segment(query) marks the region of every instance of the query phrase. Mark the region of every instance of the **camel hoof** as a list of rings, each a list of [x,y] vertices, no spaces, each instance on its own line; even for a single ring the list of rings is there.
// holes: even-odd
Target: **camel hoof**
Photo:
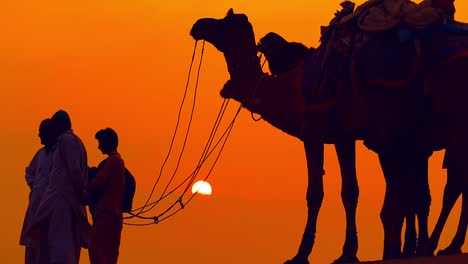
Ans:
[[[411,258],[416,257],[416,255],[415,251],[409,250],[404,250],[401,255],[402,258]]]
[[[333,264],[337,264],[350,263],[358,263],[360,262],[358,258],[355,255],[351,256],[347,256],[343,255],[341,256],[333,262]]]
[[[308,257],[300,257],[296,256],[292,259],[291,260],[287,260],[284,264],[309,264],[309,262],[307,258]]]
[[[450,255],[461,254],[462,252],[461,248],[455,247],[450,247],[450,246],[445,249],[439,250],[437,254],[439,256]]]
[[[402,258],[412,258],[416,256],[417,241],[415,237],[409,236],[408,235],[405,239],[405,241],[403,251],[401,255]]]
[[[416,256],[419,257],[425,257],[434,256],[434,253],[436,246],[434,246],[434,243],[430,240],[429,240],[422,245],[418,245],[417,249],[416,250]]]
[[[419,257],[430,257],[434,256],[434,249],[432,249],[428,247],[424,247],[416,250],[416,255],[414,256]]]

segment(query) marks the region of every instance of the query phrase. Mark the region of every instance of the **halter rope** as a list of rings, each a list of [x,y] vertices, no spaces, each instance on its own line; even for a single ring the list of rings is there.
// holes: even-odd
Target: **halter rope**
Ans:
[[[256,121],[256,122],[261,120],[264,118],[260,115],[260,113],[258,118],[253,115],[256,115],[252,112],[250,112],[252,120]],[[260,78],[255,87],[252,94],[252,99],[255,99],[255,94],[259,84],[259,81],[262,79]],[[266,56],[262,64],[261,65],[262,70],[264,66],[267,61]],[[263,53],[260,53],[260,54],[259,58],[260,62],[263,56]]]
[[[157,185],[161,178],[165,165],[168,160],[172,150],[180,121],[181,113],[186,97],[197,46],[197,41],[196,41],[191,61],[183,98],[179,110],[177,122],[168,152],[162,166],[158,177],[152,189],[148,198],[143,206],[142,206],[131,211],[129,216],[123,218],[128,219],[137,218],[145,220],[151,220],[151,222],[141,223],[132,223],[124,222],[124,224],[134,226],[144,226],[158,223],[176,214],[188,204],[194,197],[197,193],[192,194],[184,204],[182,199],[195,179],[203,164],[218,146],[222,142],[220,149],[208,173],[203,180],[205,180],[209,177],[220,156],[242,106],[239,107],[233,119],[215,145],[210,149],[223,116],[228,105],[229,100],[225,99],[222,104],[216,120],[204,149],[196,167],[192,173],[173,189],[167,192],[169,186],[174,179],[180,163],[185,147],[195,107],[196,91],[197,93],[201,65],[204,52],[204,40],[203,43],[199,67],[197,73],[193,103],[190,116],[189,124],[185,136],[182,150],[179,156],[176,168],[171,178],[160,197],[156,201],[150,202]],[[188,180],[188,182],[183,192],[176,201],[160,214],[153,216],[142,215],[150,211],[162,200],[168,197],[185,184]],[[166,216],[165,215],[173,209],[177,205],[181,205],[178,209]],[[140,212],[134,213],[136,211]]]

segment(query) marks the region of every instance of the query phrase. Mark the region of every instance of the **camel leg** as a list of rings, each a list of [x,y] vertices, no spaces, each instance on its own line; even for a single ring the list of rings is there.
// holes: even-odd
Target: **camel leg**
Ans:
[[[298,252],[294,258],[285,262],[285,264],[302,264],[309,263],[308,258],[311,253],[315,239],[316,227],[319,211],[324,197],[323,184],[323,178],[324,172],[323,168],[324,152],[324,145],[321,141],[309,140],[304,141],[308,172],[308,185],[306,197],[308,209],[308,216],[306,225]]]
[[[446,249],[439,251],[439,254],[454,254],[461,253],[461,248],[465,241],[468,222],[468,170],[467,166],[468,162],[468,126],[466,122],[468,115],[468,110],[467,106],[468,98],[468,85],[466,81],[466,70],[468,66],[468,59],[465,57],[448,65],[447,73],[451,73],[447,79],[451,81],[444,84],[452,86],[444,86],[452,88],[454,92],[450,102],[453,107],[452,117],[453,125],[452,137],[447,149],[452,151],[452,155],[449,159],[447,164],[447,171],[448,177],[454,178],[458,183],[461,189],[462,199],[462,208],[457,231],[451,243]]]
[[[467,160],[466,156],[467,154],[463,147],[459,148],[456,147],[456,149],[453,153],[453,157],[452,158],[447,165],[447,172],[448,180],[452,180],[452,185],[457,185],[456,198],[454,193],[451,201],[450,208],[451,209],[459,196],[462,195],[462,209],[456,234],[455,235],[450,245],[446,249],[440,250],[438,254],[442,255],[455,254],[461,253],[461,247],[463,246],[467,229],[468,221],[468,174],[468,170],[465,168]]]
[[[463,199],[462,202],[462,209],[460,217],[460,219],[458,227],[457,232],[452,243],[453,247],[455,247],[461,251],[461,248],[464,244],[467,231],[468,227],[468,183],[465,182],[463,194],[462,192]]]
[[[440,215],[428,242],[427,246],[424,250],[423,255],[433,255],[436,248],[437,248],[442,231],[453,207],[462,192],[462,185],[463,183],[458,180],[457,171],[455,168],[448,168],[447,171],[447,181],[444,189],[443,200],[443,204]]]
[[[443,250],[439,253],[445,254],[446,253],[450,254],[464,242],[466,231],[466,225],[468,210],[465,196],[468,179],[466,165],[468,161],[467,156],[468,139],[467,138],[468,128],[466,124],[468,113],[467,107],[468,97],[468,86],[466,80],[466,70],[468,66],[468,59],[464,56],[445,65],[441,69],[437,74],[430,77],[431,88],[434,110],[444,121],[440,126],[444,128],[443,136],[447,136],[447,144],[446,155],[451,152],[447,165],[447,181],[444,192],[443,205],[438,221],[432,233],[425,253],[432,254],[437,247],[439,242],[440,236],[450,212],[459,196],[463,193],[462,207],[462,211],[456,236],[447,250]]]
[[[386,189],[384,201],[380,215],[384,230],[384,242],[383,259],[392,259],[401,257],[401,234],[405,213],[403,206],[403,195],[401,191],[402,184],[401,183],[402,171],[400,170],[401,166],[401,159],[397,158],[397,152],[393,153],[379,153],[380,162],[386,182]]]
[[[415,222],[416,218],[416,214],[412,211],[405,216],[406,229],[405,230],[405,237],[402,255],[403,258],[413,257],[415,253],[417,236]]]
[[[459,186],[454,186],[448,181],[447,181],[444,192],[443,199],[443,204],[440,215],[432,233],[428,243],[428,248],[424,254],[427,255],[432,255],[438,245],[441,234],[450,213],[456,201],[461,193]]]
[[[431,200],[428,179],[428,155],[417,150],[412,152],[412,154],[405,156],[405,161],[401,167],[403,176],[407,185],[406,192],[407,198],[404,202],[408,205],[405,216],[406,224],[405,239],[403,248],[402,257],[411,257],[415,256],[417,248],[424,245],[428,239],[428,219]],[[416,232],[416,216],[418,220],[418,232]],[[406,150],[410,152],[410,148]]]
[[[462,200],[462,208],[458,226],[457,231],[450,245],[446,248],[438,252],[438,256],[439,255],[462,254],[462,250],[461,249],[465,241],[465,237],[467,232],[468,222],[468,186],[464,186],[464,190],[462,194],[463,199]]]
[[[403,250],[401,256],[404,258],[414,257],[417,243],[416,221],[417,211],[416,205],[414,202],[408,209],[405,214],[405,221],[406,223],[405,228],[405,232]],[[401,164],[401,168],[407,169],[405,172],[401,171],[399,173],[407,173],[407,179],[409,184],[408,188],[413,190],[411,200],[406,202],[414,201],[413,202],[417,200],[417,192],[418,188],[417,183],[417,177],[419,172],[415,163],[416,159],[413,161],[407,160],[406,164]]]
[[[406,156],[406,162],[402,163],[401,172],[405,178],[404,184],[408,184],[405,195],[406,199],[403,202],[407,204],[405,216],[406,226],[405,237],[402,256],[406,258],[415,256],[419,247],[423,247],[427,242],[428,238],[428,219],[431,200],[428,179],[428,157],[423,153],[415,152],[411,155]],[[418,221],[418,232],[416,232],[416,216]]]
[[[415,192],[416,197],[414,197],[415,203],[415,208],[412,208],[417,216],[418,221],[418,225],[417,246],[415,253],[420,251],[418,249],[424,248],[426,244],[429,239],[428,228],[428,221],[431,201],[431,197],[428,179],[428,165],[429,155],[426,153],[418,153],[412,157],[416,157],[412,163],[414,166],[415,171],[413,171],[414,175],[410,175],[410,177],[416,177],[416,181]],[[405,241],[406,244],[406,238]]]
[[[333,263],[346,263],[357,262],[359,261],[356,255],[358,248],[358,242],[356,222],[356,212],[359,194],[359,189],[356,172],[355,147],[355,140],[344,140],[335,144],[335,147],[341,171],[342,183],[341,196],[346,215],[346,234],[342,255]]]

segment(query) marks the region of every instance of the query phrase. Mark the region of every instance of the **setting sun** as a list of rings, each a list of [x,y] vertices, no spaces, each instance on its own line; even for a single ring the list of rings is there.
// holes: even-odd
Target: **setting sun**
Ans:
[[[197,193],[205,195],[211,195],[212,193],[212,188],[210,184],[208,182],[204,181],[199,181],[195,183],[192,188],[192,193]]]

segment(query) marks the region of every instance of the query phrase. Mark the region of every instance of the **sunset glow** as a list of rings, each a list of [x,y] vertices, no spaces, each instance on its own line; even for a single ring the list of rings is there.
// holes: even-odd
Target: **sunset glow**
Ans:
[[[29,188],[25,180],[25,168],[41,146],[37,134],[39,123],[59,109],[66,110],[70,115],[73,130],[82,140],[86,148],[89,166],[96,166],[105,158],[97,147],[95,133],[102,128],[111,127],[119,134],[118,152],[138,182],[133,205],[144,205],[150,193],[154,193],[151,202],[164,192],[165,199],[153,207],[156,213],[162,212],[177,200],[181,185],[184,191],[206,195],[197,202],[198,196],[174,217],[156,225],[123,227],[119,263],[205,263],[283,263],[297,252],[307,215],[306,195],[308,178],[303,142],[286,134],[263,120],[255,121],[244,107],[237,117],[231,133],[215,166],[211,168],[217,152],[208,157],[198,175],[207,175],[213,170],[209,183],[200,181],[191,186],[185,180],[199,160],[224,100],[219,92],[230,78],[224,56],[212,44],[199,42],[192,62],[195,40],[189,35],[192,26],[198,18],[223,18],[231,7],[237,13],[246,14],[254,29],[256,41],[269,32],[276,32],[289,41],[300,42],[309,47],[318,47],[320,38],[320,26],[327,25],[343,0],[244,1],[194,0],[171,1],[153,0],[111,1],[7,0],[3,2],[0,20],[0,137],[3,190],[0,194],[5,216],[1,221],[0,263],[23,263],[24,247],[18,245],[23,218],[28,204]],[[359,238],[358,258],[363,261],[380,259],[383,247],[383,229],[379,215],[384,200],[385,182],[377,154],[356,141],[356,164],[359,187],[359,199],[356,219]],[[309,263],[330,263],[340,255],[345,232],[345,215],[341,199],[341,181],[339,165],[334,145],[326,145],[323,178],[325,197],[317,222],[317,235]],[[429,161],[429,180],[432,198],[428,226],[433,229],[441,209],[443,192],[447,177],[442,165],[444,150],[433,153]],[[457,201],[439,242],[439,249],[449,245],[457,227],[461,201]],[[228,125],[241,104],[230,99],[219,132]],[[468,23],[468,0],[456,0],[456,19]],[[171,146],[175,124],[179,124],[169,160],[165,162],[167,151]],[[88,250],[82,250],[80,263],[89,264]],[[192,111],[193,115],[189,134],[185,136]],[[468,241],[462,250],[468,252]],[[162,163],[165,169],[159,174]],[[193,112],[190,105],[195,101]],[[183,97],[186,104],[181,107]]]

